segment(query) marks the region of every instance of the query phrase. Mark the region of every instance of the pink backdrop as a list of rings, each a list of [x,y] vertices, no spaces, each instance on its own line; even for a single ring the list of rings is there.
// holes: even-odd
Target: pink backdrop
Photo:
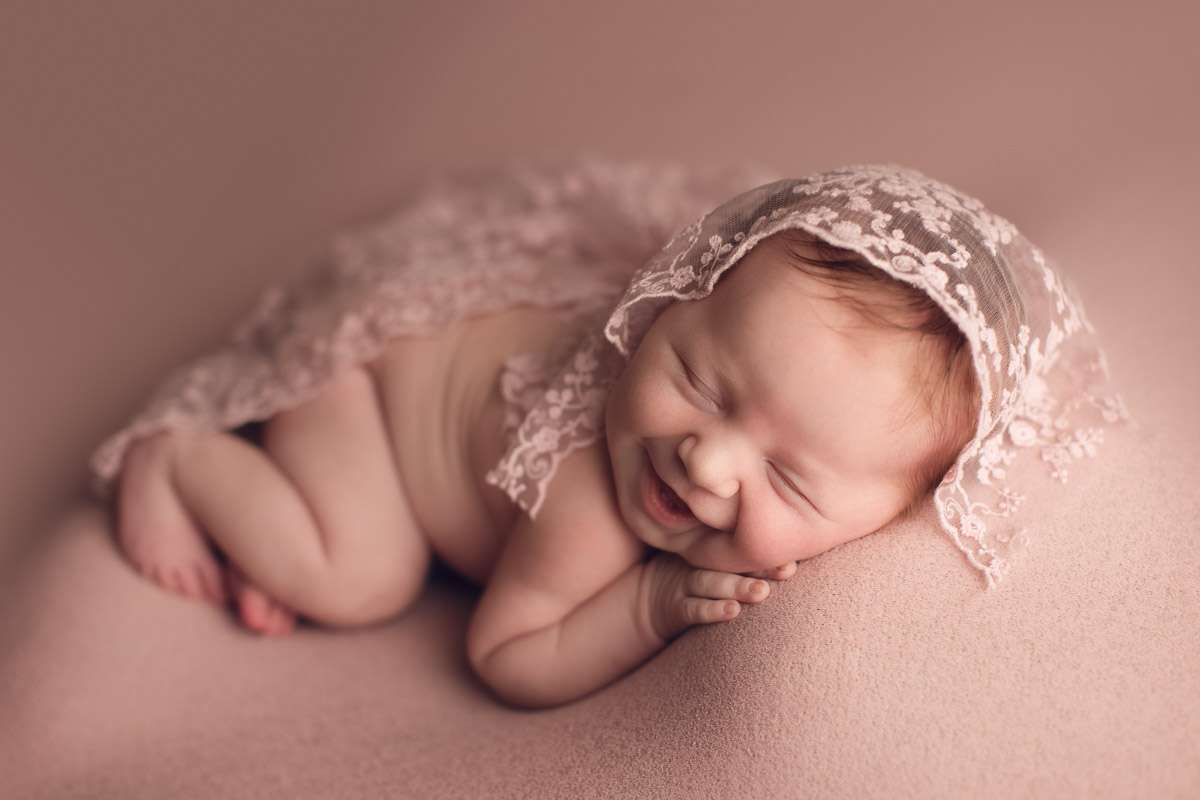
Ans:
[[[1200,290],[1194,250],[1200,184],[1197,13],[1191,4],[1068,2],[825,4],[672,2],[567,4],[543,2],[443,3],[241,1],[58,3],[8,0],[0,8],[0,238],[5,247],[0,315],[0,363],[5,364],[0,421],[0,564],[19,572],[21,543],[36,541],[84,486],[87,455],[134,412],[167,368],[215,343],[268,283],[312,261],[335,230],[385,211],[412,181],[429,170],[514,156],[583,152],[700,162],[752,155],[793,175],[855,162],[891,161],[913,166],[985,200],[1067,268],[1077,282],[1134,414],[1162,427],[1176,463],[1197,463],[1200,317],[1190,304]]]
[[[832,4],[602,3],[566,9],[555,3],[353,3],[215,2],[182,4],[120,0],[103,4],[5,3],[0,28],[0,233],[6,249],[0,349],[7,372],[0,425],[3,538],[17,538],[84,481],[84,455],[140,402],[164,369],[214,342],[266,282],[310,260],[336,228],[384,210],[408,180],[428,169],[514,156],[589,151],[697,162],[751,153],[791,174],[861,161],[898,161],[978,195],[1077,272],[1086,286],[1095,323],[1118,330],[1132,303],[1165,334],[1193,323],[1171,300],[1198,286],[1185,249],[1198,205],[1200,114],[1193,85],[1200,71],[1193,38],[1200,16],[1177,4],[879,4],[867,11]],[[1131,400],[1182,408],[1194,394],[1200,370],[1191,365],[1172,386],[1137,386],[1143,354],[1123,352],[1117,342],[1113,366],[1132,379]],[[1144,284],[1146,262],[1175,264]],[[1165,352],[1182,356],[1185,344],[1176,336]]]

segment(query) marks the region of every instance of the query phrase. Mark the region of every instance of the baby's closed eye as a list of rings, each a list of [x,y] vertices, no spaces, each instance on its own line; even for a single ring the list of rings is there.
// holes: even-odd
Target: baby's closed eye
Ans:
[[[706,406],[713,410],[720,410],[722,406],[719,393],[700,378],[678,351],[671,348],[675,356],[679,371],[687,385],[689,394],[696,398]]]

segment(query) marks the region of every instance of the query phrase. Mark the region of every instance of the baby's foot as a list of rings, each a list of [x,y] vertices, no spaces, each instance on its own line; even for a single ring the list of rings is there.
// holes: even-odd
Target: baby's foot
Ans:
[[[164,432],[137,441],[131,445],[123,466],[119,483],[117,541],[124,554],[144,576],[171,591],[206,602],[223,605],[226,599],[220,568],[208,546],[206,538],[190,517],[170,481],[169,471],[172,433]]]
[[[247,577],[231,563],[226,575],[229,586],[229,591],[238,607],[239,617],[248,628],[267,635],[286,635],[294,629],[296,618],[295,613],[270,597],[260,589],[250,583]]]

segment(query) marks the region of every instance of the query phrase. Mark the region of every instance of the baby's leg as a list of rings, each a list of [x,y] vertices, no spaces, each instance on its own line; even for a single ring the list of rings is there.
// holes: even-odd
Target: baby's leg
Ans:
[[[316,620],[332,624],[361,624],[394,615],[419,594],[431,559],[431,551],[408,508],[369,374],[356,368],[333,381],[317,398],[268,420],[263,451],[234,435],[221,432],[170,432],[139,441],[129,454],[121,480],[119,538],[123,549],[147,576],[171,589],[201,597],[201,587],[210,587],[208,596],[220,600],[219,570],[203,538],[207,533],[231,560],[229,581],[247,625],[268,633],[291,630],[291,613],[271,601],[272,597]]]
[[[332,381],[318,396],[296,408],[279,413],[265,424],[262,451],[228,432],[179,435],[172,453],[171,471],[180,497],[208,534],[251,583],[276,600],[321,623],[347,626],[368,624],[396,614],[419,595],[433,555],[408,505],[370,375],[355,367]]]
[[[162,432],[139,440],[132,445],[122,467],[118,500],[117,540],[129,560],[148,578],[165,588],[187,596],[224,605],[228,592],[239,608],[243,622],[250,628],[269,634],[289,633],[295,625],[295,613],[276,602],[255,586],[232,564],[222,573],[199,523],[186,509],[174,483],[172,462],[181,437],[192,435],[178,432]]]
[[[265,634],[274,635],[291,633],[295,626],[296,620],[295,613],[273,599],[247,579],[236,564],[231,564],[226,573],[229,591],[233,596],[243,622],[247,627]]]

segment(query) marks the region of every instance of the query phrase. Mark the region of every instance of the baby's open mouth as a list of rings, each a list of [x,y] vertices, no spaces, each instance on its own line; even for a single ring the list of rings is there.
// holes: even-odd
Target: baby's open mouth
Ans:
[[[645,505],[653,517],[663,524],[673,527],[684,521],[694,521],[695,517],[688,506],[657,473],[647,454],[646,463],[646,478],[643,491]]]
[[[687,505],[660,477],[656,475],[658,481],[660,497],[671,510],[679,514],[690,514],[690,509]]]

